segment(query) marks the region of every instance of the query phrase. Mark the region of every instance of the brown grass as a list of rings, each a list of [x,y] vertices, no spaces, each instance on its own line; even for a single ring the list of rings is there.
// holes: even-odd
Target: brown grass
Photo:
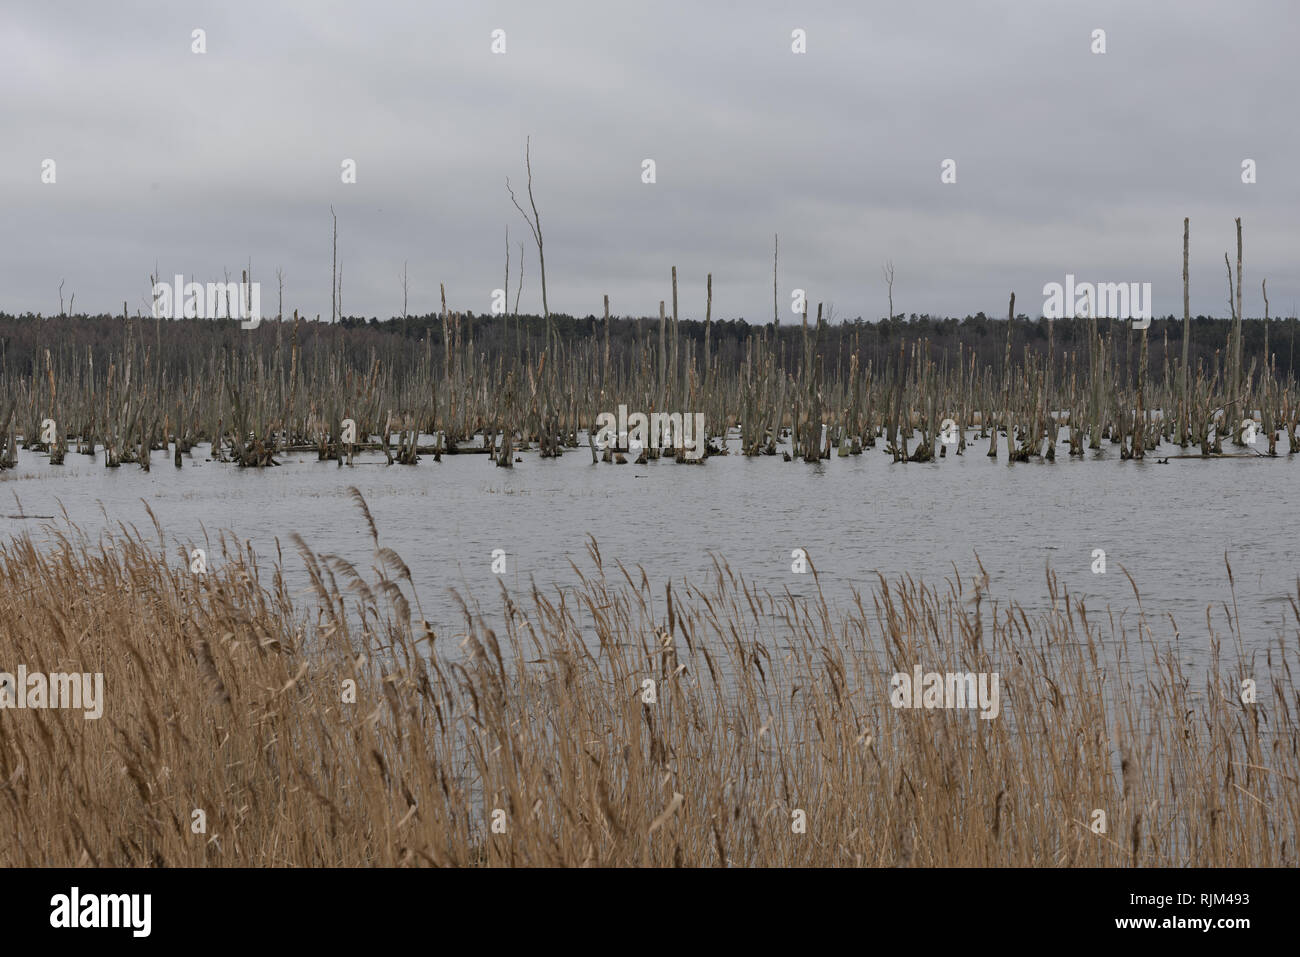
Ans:
[[[569,588],[502,594],[492,617],[467,605],[462,623],[427,627],[402,560],[375,541],[375,566],[365,571],[299,546],[318,593],[310,614],[295,610],[279,571],[230,538],[209,549],[209,574],[191,575],[187,557],[129,528],[95,542],[70,527],[55,548],[40,550],[26,537],[0,547],[0,670],[104,672],[107,704],[98,722],[68,710],[0,710],[0,865],[544,865],[1025,865],[1296,865],[1300,794],[1294,662],[1298,631],[1279,636],[1261,663],[1230,633],[1234,664],[1221,664],[1219,635],[1209,634],[1210,668],[1190,674],[1176,647],[1155,639],[1157,623],[1144,618],[1126,627],[1088,612],[1047,575],[1054,609],[1036,615],[992,599],[983,581],[880,581],[849,610],[831,610],[808,574],[809,599],[759,593],[720,560],[708,581],[676,589],[652,587],[644,573],[605,562],[594,544]],[[1002,715],[981,721],[974,712],[893,710],[888,675],[918,665],[933,671],[1000,672]],[[1241,678],[1258,681],[1259,704],[1240,703]],[[1106,834],[1090,830],[1093,809],[1107,812]],[[193,809],[206,812],[206,833],[191,830]],[[792,832],[794,810],[806,812],[807,833]],[[356,704],[342,702],[345,680],[357,682]],[[642,702],[644,680],[656,681],[656,703]],[[496,808],[506,832],[489,828]]]

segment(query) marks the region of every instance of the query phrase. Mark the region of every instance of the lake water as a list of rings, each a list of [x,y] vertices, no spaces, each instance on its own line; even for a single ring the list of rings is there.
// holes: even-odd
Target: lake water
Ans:
[[[992,598],[1016,598],[1032,610],[1046,605],[1045,569],[1050,565],[1073,596],[1135,616],[1136,601],[1121,564],[1133,575],[1156,638],[1173,637],[1172,614],[1189,662],[1205,661],[1207,605],[1213,607],[1215,628],[1227,632],[1223,603],[1231,604],[1224,554],[1231,560],[1245,642],[1262,650],[1290,618],[1297,575],[1294,541],[1300,459],[1128,461],[1107,447],[1104,460],[1071,460],[1060,447],[1057,461],[1013,464],[986,458],[987,442],[930,464],[896,464],[878,449],[813,465],[774,457],[745,458],[734,453],[691,467],[665,460],[644,465],[593,465],[586,446],[546,461],[527,451],[512,471],[495,467],[484,454],[422,458],[416,467],[392,465],[359,456],[353,468],[317,460],[314,454],[288,454],[277,469],[247,470],[209,461],[203,445],[177,471],[166,452],[155,452],[149,474],[132,465],[111,470],[95,459],[69,452],[64,466],[51,466],[43,455],[21,452],[17,468],[0,474],[4,531],[43,539],[53,521],[13,516],[58,516],[61,508],[92,535],[110,521],[135,524],[152,538],[147,501],[172,542],[203,546],[203,533],[227,529],[252,543],[264,559],[273,556],[277,536],[285,550],[287,579],[309,605],[304,568],[288,537],[295,530],[318,552],[334,552],[365,570],[373,557],[365,521],[348,492],[355,485],[365,497],[379,528],[381,544],[395,550],[409,565],[426,613],[440,630],[460,627],[447,590],[460,587],[494,607],[500,579],[491,569],[493,549],[506,551],[508,585],[573,583],[569,559],[587,569],[586,534],[595,535],[605,560],[643,566],[658,595],[669,575],[677,585],[707,572],[716,553],[753,582],[779,593],[815,594],[812,577],[791,572],[792,549],[806,548],[830,603],[846,610],[854,587],[869,593],[878,570],[889,576],[907,574],[938,583],[956,567],[964,577],[976,571],[976,552],[989,575]],[[1094,548],[1106,551],[1107,573],[1092,573]]]

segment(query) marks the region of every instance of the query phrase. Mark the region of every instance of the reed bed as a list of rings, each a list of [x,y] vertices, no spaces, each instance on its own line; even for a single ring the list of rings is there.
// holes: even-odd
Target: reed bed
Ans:
[[[67,524],[47,546],[19,537],[0,547],[0,668],[104,673],[106,706],[99,721],[70,710],[0,710],[0,863],[7,865],[240,866],[503,865],[556,866],[1157,866],[1296,866],[1300,791],[1295,664],[1300,618],[1259,657],[1206,616],[1206,666],[1193,668],[1178,651],[1194,639],[1159,640],[1160,621],[1091,612],[1048,571],[1050,609],[1034,616],[990,593],[983,573],[938,583],[879,579],[847,608],[829,608],[810,573],[805,596],[759,592],[719,557],[706,581],[671,584],[602,556],[595,541],[563,585],[492,595],[490,613],[465,596],[459,621],[425,622],[409,569],[383,544],[371,520],[373,560],[367,569],[296,543],[315,594],[297,602],[285,586],[283,554],[269,561],[228,535],[208,544],[209,570],[194,574],[185,548],[168,546],[162,529],[121,528],[96,540]],[[888,676],[914,669],[1001,674],[1001,714],[989,721],[971,711],[894,709]],[[1258,682],[1258,702],[1242,703],[1242,679]]]

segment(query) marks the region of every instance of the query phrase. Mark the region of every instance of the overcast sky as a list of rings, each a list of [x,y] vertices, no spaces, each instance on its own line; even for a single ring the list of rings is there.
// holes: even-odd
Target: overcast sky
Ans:
[[[1040,315],[1047,281],[1151,281],[1156,315],[1181,311],[1182,217],[1191,216],[1192,312],[1227,314],[1224,251],[1235,251],[1234,216],[1244,218],[1246,315],[1263,315],[1260,279],[1267,279],[1273,315],[1290,315],[1300,299],[1300,70],[1300,4],[1289,2],[1099,2],[593,3],[5,2],[0,18],[0,311],[57,313],[59,281],[79,311],[147,310],[151,271],[214,282],[251,260],[266,314],[275,314],[277,266],[285,275],[285,309],[330,316],[331,203],[338,215],[344,313],[386,317],[402,312],[402,262],[408,262],[410,313],[435,311],[443,281],[451,308],[486,312],[503,277],[509,227],[512,306],[520,241],[527,242],[522,311],[541,311],[536,248],[504,185],[524,186],[524,142],[530,136],[552,311],[599,315],[604,292],[615,314],[655,315],[678,266],[682,317],[703,318],[706,272],[714,275],[714,317],[771,321],[773,233],[780,233],[781,321],[791,322],[790,290],[801,288],[845,318],[886,314],[882,262],[895,262],[895,311],[1003,315],[1012,289],[1020,312]],[[1257,183],[1242,184],[1242,160],[1256,160]],[[940,183],[941,163],[956,160],[956,184]],[[206,30],[206,54],[191,53],[193,29]],[[1091,53],[1093,29],[1105,29],[1106,54]],[[791,52],[794,29],[806,30],[806,55]],[[356,184],[341,182],[343,160],[356,160]],[[642,160],[655,160],[657,183],[642,183]],[[56,183],[41,183],[43,160],[55,159]],[[493,30],[505,30],[506,54],[491,52]]]

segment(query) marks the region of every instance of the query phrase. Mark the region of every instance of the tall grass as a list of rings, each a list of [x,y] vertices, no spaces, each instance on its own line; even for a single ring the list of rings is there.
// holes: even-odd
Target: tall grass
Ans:
[[[280,569],[228,536],[209,544],[210,571],[193,575],[183,549],[169,550],[163,532],[122,528],[98,541],[67,525],[49,547],[21,537],[0,547],[0,670],[104,672],[106,704],[100,721],[66,710],[0,710],[0,863],[7,865],[248,866],[477,865],[920,865],[1297,865],[1300,778],[1294,678],[1300,620],[1257,661],[1234,632],[1160,642],[1158,620],[1091,613],[1048,572],[1049,610],[1034,616],[989,594],[986,576],[934,584],[880,579],[848,609],[829,608],[810,573],[806,597],[758,591],[720,558],[706,580],[674,587],[602,556],[595,542],[567,586],[494,595],[490,614],[466,597],[459,622],[425,623],[409,570],[375,535],[370,569],[297,545],[316,594],[295,605]],[[888,676],[921,664],[926,671],[999,672],[1002,714],[984,721],[974,712],[891,708]],[[1178,648],[1209,648],[1209,666],[1192,667]],[[1241,703],[1242,679],[1258,682],[1258,704]],[[791,827],[803,810],[806,833]]]

